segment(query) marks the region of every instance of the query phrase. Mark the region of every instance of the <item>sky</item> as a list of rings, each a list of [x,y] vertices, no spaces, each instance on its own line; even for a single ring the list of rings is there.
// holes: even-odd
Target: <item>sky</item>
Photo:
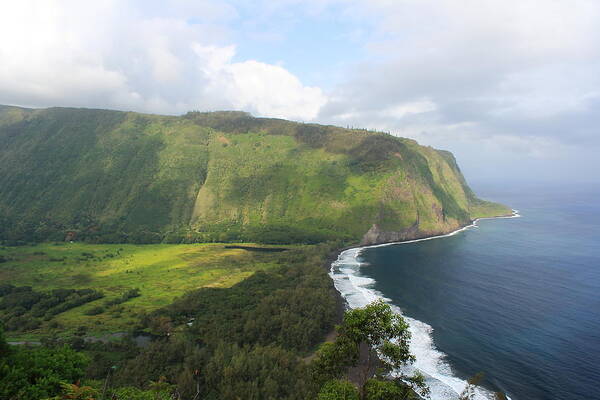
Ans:
[[[103,108],[176,115],[192,110],[246,110],[254,115],[380,130],[454,152],[468,181],[495,181],[600,182],[600,0],[220,0],[112,0],[82,1],[60,0],[7,0],[1,5],[0,26],[0,103],[30,107],[66,106]]]

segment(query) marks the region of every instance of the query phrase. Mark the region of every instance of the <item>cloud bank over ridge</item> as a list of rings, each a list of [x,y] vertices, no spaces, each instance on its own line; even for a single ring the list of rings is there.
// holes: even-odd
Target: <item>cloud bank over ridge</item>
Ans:
[[[119,2],[37,1],[13,2],[0,17],[0,35],[7,39],[0,48],[0,99],[6,103],[40,106],[66,105],[126,109],[149,112],[178,114],[191,110],[242,109],[258,114],[297,119],[313,119],[326,100],[321,88],[304,86],[298,78],[282,67],[253,60],[234,62],[235,45],[227,44],[228,28],[221,25],[232,17],[228,13],[212,15],[206,11],[218,10],[217,4],[198,9],[182,7],[182,13],[198,11],[203,18],[201,22],[192,22],[187,14],[161,15],[144,14],[143,3],[137,5]]]
[[[532,177],[573,176],[600,163],[595,156],[600,147],[600,73],[600,4],[592,0],[539,2],[534,0],[398,0],[221,1],[118,1],[80,2],[69,0],[29,1],[7,3],[0,15],[0,34],[4,38],[0,50],[0,103],[28,106],[67,106],[98,107],[173,114],[194,110],[242,109],[258,115],[378,129],[413,138],[421,142],[455,151],[468,174],[495,175],[524,171]],[[561,168],[548,172],[552,162]]]

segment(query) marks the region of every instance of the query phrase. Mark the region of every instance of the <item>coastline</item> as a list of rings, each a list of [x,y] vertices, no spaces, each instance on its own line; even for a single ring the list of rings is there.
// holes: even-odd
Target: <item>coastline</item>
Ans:
[[[417,356],[417,363],[402,372],[410,373],[417,369],[427,377],[428,384],[432,390],[431,399],[458,399],[458,395],[466,385],[466,381],[454,375],[451,367],[445,360],[446,355],[436,348],[431,335],[433,328],[426,323],[404,316],[400,308],[394,305],[382,294],[371,288],[375,280],[360,275],[360,270],[364,263],[359,260],[361,254],[364,249],[412,243],[449,237],[477,226],[479,220],[515,218],[521,217],[518,211],[513,209],[512,214],[493,217],[484,217],[473,219],[471,223],[447,233],[401,241],[380,243],[375,244],[350,246],[336,250],[328,257],[329,275],[337,292],[338,304],[338,322],[340,321],[345,310],[363,306],[373,301],[381,299],[390,304],[395,311],[404,317],[410,327],[412,337],[411,344],[411,352]],[[493,398],[493,394],[486,389],[478,387],[475,392],[475,400]],[[338,258],[333,258],[336,253]]]
[[[477,222],[481,220],[495,219],[516,218],[521,216],[516,209],[512,209],[512,213],[508,214],[490,217],[481,217],[471,220],[470,223],[460,226],[456,229],[448,232],[438,232],[428,235],[429,234],[417,235],[409,239],[393,241],[385,241],[369,244],[361,244],[342,249],[342,251],[352,248],[367,248],[398,244],[411,243],[419,241],[447,237],[463,231],[469,228],[476,226]]]
[[[477,222],[481,220],[496,219],[520,218],[519,210],[512,209],[512,214],[508,215],[503,215],[491,217],[482,217],[471,220],[471,222],[453,231],[436,235],[427,236],[401,241],[385,242],[367,245],[360,245],[360,244],[348,246],[332,250],[326,259],[323,266],[329,272],[330,278],[333,265],[339,258],[342,253],[349,250],[356,249],[360,251],[364,249],[387,246],[404,244],[449,237],[469,229],[477,226]],[[343,317],[343,313],[347,308],[347,303],[340,292],[336,287],[335,291],[338,302],[338,308],[341,307],[341,310],[338,309],[338,318],[336,319],[336,323],[341,322],[341,317]]]

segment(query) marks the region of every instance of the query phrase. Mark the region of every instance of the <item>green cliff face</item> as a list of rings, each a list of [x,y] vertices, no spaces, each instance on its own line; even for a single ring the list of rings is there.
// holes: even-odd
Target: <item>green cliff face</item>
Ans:
[[[509,214],[510,210],[504,206],[479,200],[468,187],[451,153],[421,146],[414,141],[380,133],[254,117],[240,112],[191,113],[181,117],[161,116],[101,110],[55,108],[36,110],[0,106],[0,238],[7,241],[76,239],[107,242],[210,241],[311,242],[332,239],[369,243],[401,240],[448,232],[468,223],[472,218]]]

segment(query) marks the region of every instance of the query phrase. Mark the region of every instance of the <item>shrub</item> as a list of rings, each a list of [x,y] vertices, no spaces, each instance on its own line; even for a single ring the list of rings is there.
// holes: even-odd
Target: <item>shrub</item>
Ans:
[[[343,380],[333,380],[329,381],[323,386],[318,395],[317,400],[359,400],[359,394],[357,389],[351,382]]]
[[[85,315],[91,316],[100,314],[104,312],[105,311],[104,307],[100,306],[96,306],[90,309],[85,312]]]

